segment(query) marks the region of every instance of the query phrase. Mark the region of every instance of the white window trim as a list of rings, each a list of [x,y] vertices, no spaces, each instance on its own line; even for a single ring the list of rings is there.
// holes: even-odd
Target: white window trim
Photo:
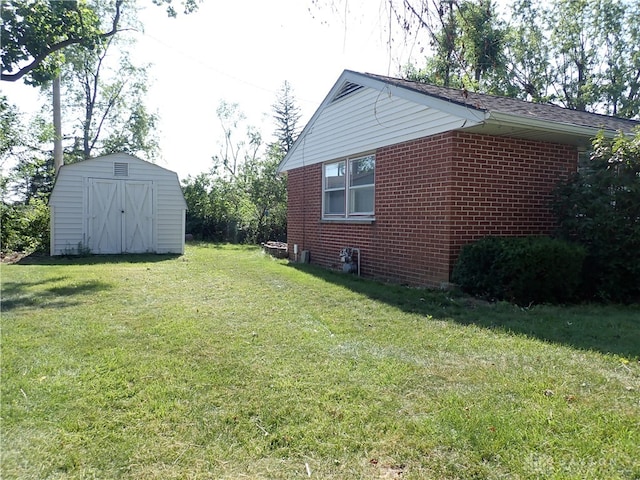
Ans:
[[[374,157],[375,162],[375,153],[371,152],[342,158],[322,163],[322,221],[357,221],[365,223],[375,220],[375,166],[374,169],[374,180],[373,184],[367,185],[350,186],[350,179],[351,173],[350,162],[368,157]],[[329,214],[325,213],[326,192],[343,190],[338,188],[326,188],[326,179],[325,174],[327,165],[337,164],[344,161],[345,167],[345,181],[344,194],[345,198],[344,205],[344,213],[340,214]],[[373,187],[374,200],[373,211],[364,213],[349,213],[350,192],[354,190],[366,188],[370,188]]]

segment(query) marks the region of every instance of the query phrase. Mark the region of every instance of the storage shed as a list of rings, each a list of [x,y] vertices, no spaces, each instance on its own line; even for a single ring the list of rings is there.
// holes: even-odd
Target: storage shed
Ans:
[[[59,170],[49,202],[51,216],[50,255],[76,254],[87,252],[98,254],[143,253],[184,253],[186,204],[176,173],[128,154],[116,153],[62,166]]]

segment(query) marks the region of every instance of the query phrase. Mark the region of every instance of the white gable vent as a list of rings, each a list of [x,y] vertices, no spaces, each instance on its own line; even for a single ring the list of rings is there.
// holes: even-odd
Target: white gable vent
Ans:
[[[363,86],[355,83],[350,82],[346,82],[333,98],[331,102],[335,102],[347,96],[352,94],[361,89],[364,88]]]
[[[127,163],[118,162],[114,162],[114,176],[127,176],[129,175],[128,170],[129,164]]]

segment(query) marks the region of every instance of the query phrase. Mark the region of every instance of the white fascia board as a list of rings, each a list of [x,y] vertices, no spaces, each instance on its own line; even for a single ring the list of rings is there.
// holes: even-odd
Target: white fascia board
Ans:
[[[599,132],[604,132],[606,137],[613,137],[618,133],[613,131],[601,128],[584,126],[562,122],[557,122],[524,117],[519,115],[515,115],[496,112],[489,112],[487,120],[487,124],[499,125],[509,127],[524,127],[540,131],[561,133],[592,138],[596,136]]]

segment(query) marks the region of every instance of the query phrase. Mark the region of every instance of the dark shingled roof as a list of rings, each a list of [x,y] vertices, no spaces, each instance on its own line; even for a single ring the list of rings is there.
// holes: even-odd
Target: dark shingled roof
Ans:
[[[393,85],[478,110],[485,112],[493,112],[519,116],[532,119],[594,128],[629,133],[636,127],[640,127],[640,121],[625,119],[599,114],[573,110],[550,104],[534,103],[518,99],[485,94],[481,94],[458,89],[438,86],[374,74],[364,73],[365,76]]]

